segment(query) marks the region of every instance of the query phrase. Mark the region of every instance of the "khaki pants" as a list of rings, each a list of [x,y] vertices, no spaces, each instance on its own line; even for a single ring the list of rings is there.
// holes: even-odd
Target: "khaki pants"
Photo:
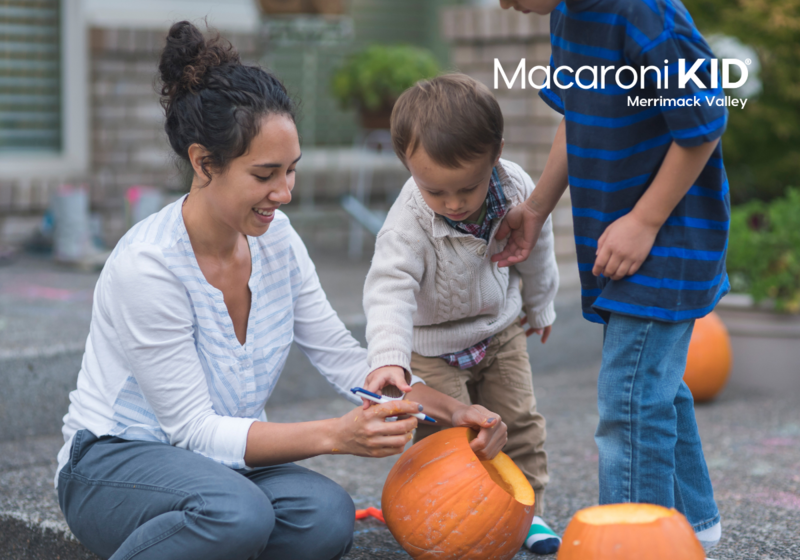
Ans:
[[[494,336],[489,345],[484,359],[474,367],[462,370],[447,364],[443,358],[427,357],[412,353],[411,368],[414,374],[422,378],[429,386],[466,404],[479,404],[500,416],[508,430],[508,441],[503,450],[516,464],[528,479],[536,494],[535,515],[542,515],[544,508],[544,489],[549,480],[547,468],[547,455],[543,448],[546,437],[545,418],[536,411],[536,401],[533,390],[532,375],[524,331],[516,321],[510,326]],[[441,429],[428,425],[420,425],[415,432],[414,443]]]

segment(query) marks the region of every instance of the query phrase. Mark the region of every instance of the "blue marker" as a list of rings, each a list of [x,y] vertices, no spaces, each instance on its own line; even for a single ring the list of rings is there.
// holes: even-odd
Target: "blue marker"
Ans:
[[[401,400],[401,398],[392,398],[375,394],[360,387],[351,388],[351,392],[360,397],[379,404],[391,402],[397,400]],[[436,420],[420,412],[421,413],[409,413],[407,414],[421,420],[436,423]]]

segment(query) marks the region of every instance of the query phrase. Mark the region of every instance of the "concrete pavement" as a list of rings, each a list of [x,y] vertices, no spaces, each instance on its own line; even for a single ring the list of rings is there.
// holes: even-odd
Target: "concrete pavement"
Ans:
[[[0,268],[0,383],[4,388],[0,397],[0,508],[0,559],[82,559],[95,558],[72,538],[58,508],[52,484],[56,452],[61,445],[60,420],[66,409],[66,393],[73,388],[89,323],[91,294],[96,275],[59,268],[45,260],[24,256],[16,264]],[[711,556],[717,559],[799,560],[800,552],[800,412],[797,395],[754,394],[729,387],[716,402],[697,407],[697,417],[723,521],[723,540]],[[549,488],[546,519],[561,533],[576,510],[597,503],[597,455],[592,435],[597,421],[595,384],[602,329],[581,319],[574,276],[565,268],[565,281],[557,304],[559,315],[551,341],[543,346],[531,338],[529,343],[539,406],[548,421],[548,448],[552,481]],[[350,409],[350,404],[338,397],[299,352],[294,351],[267,409],[271,421],[289,422],[338,416]],[[343,485],[359,507],[378,506],[383,482],[396,457],[378,460],[344,456],[321,456],[302,462]],[[334,306],[357,337],[363,340],[363,315],[360,302],[360,287],[369,264],[348,262],[334,255],[314,255],[322,283]],[[408,557],[379,521],[357,521],[354,546],[347,559],[399,559]],[[516,558],[535,558],[522,551]]]

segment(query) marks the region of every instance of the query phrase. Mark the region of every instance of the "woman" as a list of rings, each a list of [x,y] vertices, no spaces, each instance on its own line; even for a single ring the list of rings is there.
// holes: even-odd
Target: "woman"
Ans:
[[[506,444],[505,424],[481,407],[467,407],[412,378],[406,402],[355,409],[341,418],[291,424],[269,423],[262,412],[294,340],[342,395],[367,379],[366,352],[356,343],[328,304],[304,245],[277,207],[290,201],[300,150],[292,104],[280,82],[261,69],[242,65],[233,48],[218,39],[206,42],[194,25],[181,21],[170,29],[160,63],[167,135],[176,154],[193,168],[191,193],[132,228],[117,245],[97,283],[90,333],[76,391],[71,392],[56,480],[60,506],[74,535],[97,555],[116,559],[339,559],[351,546],[354,517],[353,502],[341,487],[324,477],[291,462],[330,452],[380,458],[402,452],[417,424],[415,417],[387,423],[385,417],[423,409],[444,425],[472,426],[480,431],[472,445],[480,457],[492,457]]]

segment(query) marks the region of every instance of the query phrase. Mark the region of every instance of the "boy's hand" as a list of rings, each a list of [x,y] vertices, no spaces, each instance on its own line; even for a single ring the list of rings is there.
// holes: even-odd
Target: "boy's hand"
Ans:
[[[546,343],[550,335],[552,328],[552,324],[543,328],[528,328],[525,332],[526,337],[529,337],[534,334],[540,335],[542,344]],[[520,325],[524,327],[527,322],[527,314],[520,319]]]
[[[385,366],[376,369],[369,374],[366,379],[364,389],[382,396],[384,388],[391,386],[396,388],[405,393],[411,392],[410,377],[404,368],[397,366]],[[364,410],[368,408],[374,403],[362,398]]]
[[[595,263],[592,272],[596,276],[602,275],[613,280],[619,280],[636,272],[648,256],[655,240],[659,227],[641,220],[632,212],[611,223],[598,240]]]
[[[527,201],[509,210],[500,225],[495,236],[497,240],[503,240],[510,234],[507,244],[502,251],[492,256],[490,261],[498,263],[498,267],[507,267],[525,261],[538,240],[540,234],[548,215],[542,216],[533,209]]]
[[[507,441],[507,427],[498,415],[479,405],[462,406],[453,414],[451,423],[455,427],[463,426],[471,428],[479,433],[470,443],[470,446],[480,460],[488,460],[494,458],[503,448]]]

